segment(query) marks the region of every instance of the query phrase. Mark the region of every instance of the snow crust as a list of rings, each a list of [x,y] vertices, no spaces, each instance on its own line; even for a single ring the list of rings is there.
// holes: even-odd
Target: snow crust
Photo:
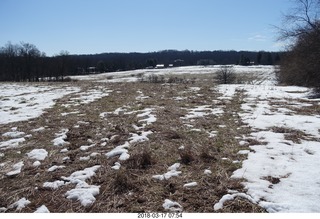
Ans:
[[[162,205],[165,210],[168,210],[172,212],[181,212],[183,209],[183,207],[177,202],[172,201],[168,199],[165,199],[164,203],[162,204],[164,205]]]
[[[21,170],[24,165],[24,163],[25,162],[21,161],[17,163],[12,166],[12,169],[14,169],[6,174],[8,176],[13,176],[18,174],[21,173]]]
[[[319,131],[320,117],[317,115],[305,115],[294,112],[292,109],[298,109],[304,107],[312,106],[312,101],[306,98],[309,93],[309,89],[301,87],[293,87],[274,86],[270,85],[222,85],[217,88],[225,99],[231,98],[239,91],[244,91],[247,97],[243,100],[241,118],[253,130],[248,138],[266,143],[262,145],[254,145],[250,146],[250,150],[242,150],[238,152],[241,154],[248,154],[248,158],[243,162],[242,167],[234,172],[232,178],[236,178],[245,179],[246,198],[252,202],[257,203],[269,212],[305,213],[308,212],[319,212],[320,206],[319,202],[320,192],[319,188],[320,182],[320,178],[317,170],[320,163],[319,155],[320,153],[320,144],[318,141],[302,139],[300,143],[294,142],[285,138],[287,133],[278,133],[273,130],[274,127],[300,131],[310,138],[320,139],[320,135]],[[227,194],[214,206],[215,210],[221,209],[225,201],[233,199],[240,194]],[[273,103],[281,104],[281,107],[274,106]],[[242,145],[246,144],[245,139],[243,139]]]
[[[44,205],[43,205],[38,208],[37,209],[34,213],[50,213],[50,212],[46,206]]]
[[[23,209],[24,208],[29,204],[31,203],[30,201],[25,198],[22,198],[20,199],[16,202],[10,205],[9,208],[16,208],[17,211],[18,209],[18,211]]]
[[[7,124],[13,122],[23,121],[38,117],[43,114],[44,110],[50,108],[55,104],[55,100],[61,98],[66,95],[79,91],[79,88],[73,87],[64,87],[64,88],[57,86],[42,86],[14,84],[10,84],[2,83],[0,86],[1,95],[0,116],[0,124]]]
[[[175,177],[179,176],[182,172],[181,171],[177,171],[177,170],[180,166],[180,163],[176,163],[174,164],[168,168],[168,172],[165,173],[161,175],[153,175],[152,178],[162,181],[163,180],[167,180],[171,178],[171,177]]]
[[[44,149],[35,149],[31,151],[32,152],[27,153],[27,156],[31,159],[40,160],[38,161],[43,160],[48,156],[48,152]]]

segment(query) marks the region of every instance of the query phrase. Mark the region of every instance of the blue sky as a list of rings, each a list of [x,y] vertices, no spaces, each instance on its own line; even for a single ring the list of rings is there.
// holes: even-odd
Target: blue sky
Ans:
[[[290,0],[85,0],[0,0],[0,46],[4,46],[9,40],[13,43],[26,42],[34,44],[49,56],[56,54],[65,49],[72,54],[91,54],[107,52],[149,52],[169,49],[186,50],[256,50],[277,51],[282,49],[276,41],[276,33],[272,25],[281,25],[281,12],[286,12],[290,7]]]

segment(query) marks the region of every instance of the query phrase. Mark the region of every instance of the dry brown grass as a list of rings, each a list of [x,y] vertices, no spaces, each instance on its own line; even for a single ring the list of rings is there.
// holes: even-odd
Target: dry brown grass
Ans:
[[[157,212],[165,211],[162,206],[165,199],[171,199],[178,202],[183,206],[184,212],[214,212],[213,205],[218,202],[223,195],[227,194],[229,189],[245,192],[240,181],[229,178],[234,170],[241,167],[241,163],[236,164],[231,161],[237,160],[242,161],[247,157],[236,153],[245,147],[240,146],[236,137],[249,134],[248,128],[244,127],[238,115],[244,94],[240,90],[231,101],[221,101],[215,105],[211,104],[216,101],[219,94],[212,89],[212,76],[205,76],[190,84],[174,84],[169,85],[142,83],[119,83],[103,85],[114,91],[110,95],[91,103],[66,108],[61,105],[68,101],[73,95],[67,96],[57,102],[54,108],[50,109],[40,117],[29,121],[11,124],[0,128],[3,133],[15,126],[29,134],[31,129],[45,126],[45,130],[38,133],[32,133],[32,137],[20,146],[20,154],[15,153],[17,149],[5,151],[6,156],[1,158],[0,163],[7,162],[8,169],[12,164],[21,160],[26,161],[21,173],[14,178],[0,177],[0,207],[9,205],[24,196],[32,202],[21,212],[32,212],[44,203],[51,212]],[[86,181],[90,184],[100,186],[100,192],[92,206],[85,208],[79,202],[66,199],[65,193],[76,186],[72,184],[63,186],[56,190],[47,189],[42,186],[44,182],[58,180],[63,176],[68,176],[74,172],[95,165],[101,165],[94,177]],[[119,161],[118,157],[108,158],[104,155],[116,146],[124,144],[133,133],[138,133],[131,125],[139,125],[137,113],[116,115],[112,113],[101,119],[98,115],[103,112],[112,112],[116,109],[124,106],[130,111],[153,108],[157,119],[155,123],[146,126],[144,130],[154,132],[148,136],[149,141],[132,144],[129,149],[130,158],[126,161]],[[197,118],[192,121],[185,121],[180,118],[187,114],[187,110],[200,105],[210,105],[224,108],[224,113],[220,115],[209,115],[204,118]],[[263,212],[261,208],[245,200],[237,199],[227,204],[222,212]],[[51,154],[42,163],[40,167],[35,168],[25,154],[35,148],[44,148]],[[61,128],[68,128],[68,152],[60,153],[61,148],[54,147],[51,141]],[[182,163],[178,170],[182,172],[179,176],[161,181],[153,179],[152,175],[163,174],[168,171],[168,167],[177,162]],[[73,82],[85,91],[102,84],[84,82]],[[65,165],[66,167],[51,173],[46,170],[53,165]],[[99,154],[87,161],[81,161],[79,157],[90,156],[94,151]],[[141,91],[149,99],[137,100],[137,91]],[[189,182],[197,182],[199,186],[188,188],[182,186]],[[111,169],[115,162],[121,162],[121,167],[119,171]],[[79,150],[82,145],[96,144],[86,151]],[[210,139],[208,132],[217,131],[216,137]],[[62,116],[61,112],[72,112],[79,111],[79,113]],[[201,132],[193,131],[185,123],[191,124]],[[207,176],[202,172],[206,169],[210,169],[213,173]],[[199,92],[194,92],[189,89],[196,86],[201,88]],[[187,98],[181,101],[173,100],[177,96]],[[65,156],[71,157],[69,161],[62,161]],[[104,147],[102,138],[108,138]],[[0,169],[2,175],[7,169]],[[185,145],[185,149],[178,148]],[[7,211],[14,212],[14,208]]]

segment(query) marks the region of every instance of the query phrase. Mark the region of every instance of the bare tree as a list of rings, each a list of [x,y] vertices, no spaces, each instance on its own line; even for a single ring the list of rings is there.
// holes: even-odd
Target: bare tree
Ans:
[[[298,37],[302,35],[307,34],[311,31],[317,29],[317,22],[319,21],[320,5],[320,0],[292,0],[294,5],[288,13],[283,15],[283,19],[282,26],[277,28],[280,32],[279,36],[279,40],[291,40],[295,41]]]
[[[284,16],[285,25],[280,32],[280,39],[285,40],[291,40],[292,44],[286,55],[282,60],[278,77],[280,83],[313,87],[319,90],[320,86],[320,63],[319,59],[320,51],[320,45],[319,41],[320,37],[320,22],[319,18],[320,8],[320,0],[294,0],[295,6],[293,10],[288,14]]]
[[[236,78],[234,68],[233,70],[233,66],[225,65],[226,66],[221,66],[219,70],[217,71],[216,75],[216,79],[218,83],[223,84],[229,84],[234,83]]]

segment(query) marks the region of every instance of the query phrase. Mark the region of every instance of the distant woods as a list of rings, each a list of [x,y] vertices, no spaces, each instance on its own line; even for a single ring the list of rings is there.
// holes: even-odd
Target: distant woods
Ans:
[[[61,51],[59,54],[49,57],[45,53],[40,51],[35,45],[28,43],[21,42],[20,44],[14,44],[10,42],[0,48],[0,81],[27,81],[31,82],[44,80],[47,81],[62,81],[66,80],[66,76],[89,74],[149,68],[154,68],[158,66],[165,67],[187,66],[194,65],[213,65],[217,64],[224,65],[236,64],[241,65],[271,65],[279,63],[282,53],[258,51],[260,52],[240,51],[201,51],[203,52],[184,50],[186,51],[166,50],[157,52],[143,53],[108,53],[89,55],[70,55],[68,51]]]
[[[317,92],[320,93],[320,21],[319,17],[320,11],[320,0],[294,0],[294,7],[283,17],[283,27],[279,28],[280,32],[280,36],[279,39],[290,43],[288,51],[281,61],[280,70],[278,76],[280,83],[291,85],[306,86],[316,88]]]

